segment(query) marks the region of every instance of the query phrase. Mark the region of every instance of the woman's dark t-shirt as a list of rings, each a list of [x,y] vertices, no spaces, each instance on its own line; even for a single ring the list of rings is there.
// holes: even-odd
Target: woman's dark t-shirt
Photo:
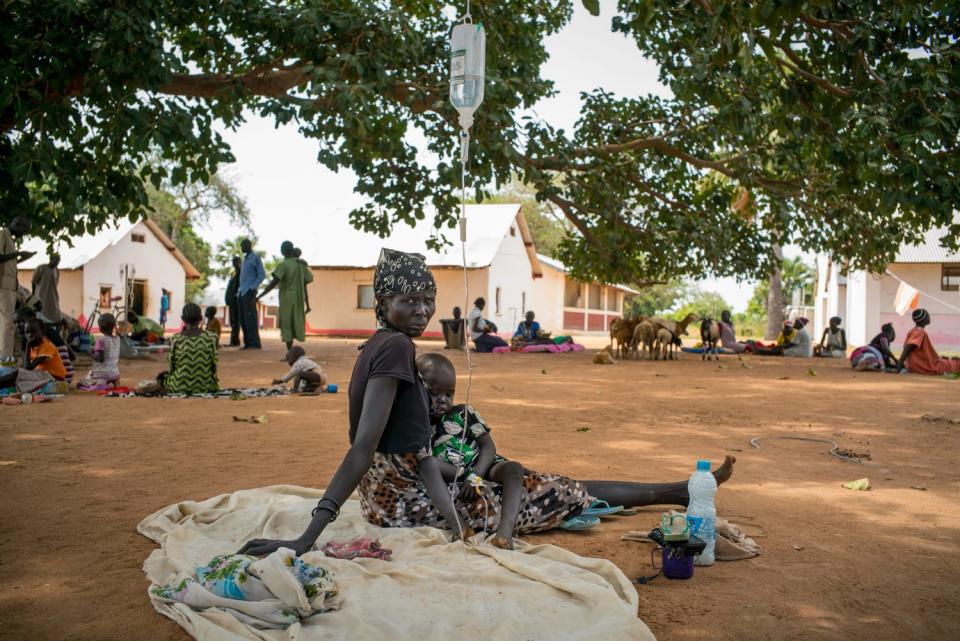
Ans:
[[[377,331],[362,348],[355,364],[348,391],[350,428],[349,437],[351,445],[356,437],[367,384],[370,379],[387,376],[398,379],[397,392],[383,433],[376,451],[383,453],[410,453],[429,447],[432,434],[429,413],[429,397],[415,365],[415,346],[410,338],[399,332]]]

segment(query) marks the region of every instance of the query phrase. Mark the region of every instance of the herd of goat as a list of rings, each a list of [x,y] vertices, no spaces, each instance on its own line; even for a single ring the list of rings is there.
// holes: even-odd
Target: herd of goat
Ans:
[[[615,344],[616,358],[628,358],[632,355],[635,359],[660,360],[672,360],[677,358],[677,348],[682,348],[681,336],[687,335],[690,324],[699,321],[703,351],[702,358],[706,359],[715,358],[719,359],[717,347],[720,337],[720,328],[718,323],[710,318],[702,319],[696,314],[688,313],[681,321],[653,317],[619,318],[612,321],[610,327],[611,352]]]

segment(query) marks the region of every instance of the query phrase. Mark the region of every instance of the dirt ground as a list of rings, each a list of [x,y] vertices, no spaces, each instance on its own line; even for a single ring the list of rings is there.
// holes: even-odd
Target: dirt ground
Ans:
[[[811,639],[880,640],[960,638],[960,520],[960,425],[920,419],[924,414],[960,417],[960,382],[926,377],[853,373],[843,360],[725,359],[719,365],[688,355],[679,362],[624,362],[608,366],[593,365],[589,353],[477,355],[472,401],[491,424],[500,451],[530,467],[576,477],[650,481],[686,479],[698,458],[738,457],[734,477],[718,492],[718,513],[756,533],[763,552],[758,558],[697,569],[693,581],[658,580],[638,587],[641,617],[662,641],[705,638],[747,640]],[[0,408],[0,479],[4,519],[0,524],[0,639],[186,640],[188,635],[149,606],[141,564],[155,545],[134,530],[141,518],[170,503],[280,482],[323,488],[347,447],[347,394],[245,400],[105,399],[73,392],[68,398],[41,405]],[[636,516],[611,519],[592,532],[543,534],[526,538],[613,560],[630,578],[651,573],[650,545],[620,540],[623,532],[653,528],[660,510],[650,509]],[[224,386],[265,385],[284,371],[279,341],[269,340],[263,353],[222,351],[221,381]],[[345,391],[359,341],[322,338],[306,345]],[[857,466],[829,457],[825,444],[769,439],[753,450],[749,439],[776,435],[828,438],[886,468]],[[136,383],[163,368],[160,359],[122,363],[125,382]],[[841,483],[868,476],[872,491],[849,491]],[[232,415],[267,415],[268,424],[234,423]],[[464,355],[456,352],[455,361],[464,374]],[[423,342],[420,350],[438,350],[437,343]]]

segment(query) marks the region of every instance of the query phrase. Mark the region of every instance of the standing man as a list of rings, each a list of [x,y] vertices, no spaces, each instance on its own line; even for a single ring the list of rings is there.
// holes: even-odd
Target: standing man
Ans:
[[[312,274],[301,264],[300,260],[295,254],[292,242],[283,241],[280,251],[284,259],[273,273],[271,282],[256,299],[258,300],[279,285],[279,324],[282,338],[289,352],[294,340],[305,341],[305,298],[306,284],[313,280]]]
[[[170,292],[164,288],[161,288],[160,309],[160,325],[165,328],[166,326],[167,317],[170,307]]]
[[[261,343],[259,333],[259,322],[257,310],[257,291],[265,276],[265,272],[261,258],[252,250],[252,242],[245,238],[241,243],[241,249],[244,254],[241,270],[238,294],[239,292],[243,335],[243,349],[261,349]]]
[[[13,318],[16,302],[18,285],[17,274],[17,263],[33,256],[35,252],[18,251],[13,238],[19,238],[25,235],[30,231],[31,223],[29,219],[23,216],[17,216],[5,227],[0,227],[0,356],[12,357],[14,353],[15,341],[15,324]]]
[[[229,319],[231,334],[229,346],[240,346],[241,313],[240,309],[239,288],[241,268],[242,265],[240,256],[233,256],[232,261],[233,271],[227,285],[225,297],[225,302],[229,311]]]
[[[59,295],[58,291],[59,275],[58,267],[60,260],[60,255],[51,252],[48,264],[37,266],[32,279],[32,293],[41,301],[41,313],[48,323],[59,325],[62,319],[59,303]]]

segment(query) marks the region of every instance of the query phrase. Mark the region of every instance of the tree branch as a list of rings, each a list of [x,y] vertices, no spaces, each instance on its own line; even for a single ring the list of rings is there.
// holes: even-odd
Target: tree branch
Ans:
[[[803,61],[789,46],[763,34],[757,33],[757,38],[769,43],[781,50],[789,59],[789,61],[775,57],[776,64],[783,66],[832,94],[844,98],[848,99],[852,97],[851,92],[846,89],[833,84],[833,83],[802,68]]]

